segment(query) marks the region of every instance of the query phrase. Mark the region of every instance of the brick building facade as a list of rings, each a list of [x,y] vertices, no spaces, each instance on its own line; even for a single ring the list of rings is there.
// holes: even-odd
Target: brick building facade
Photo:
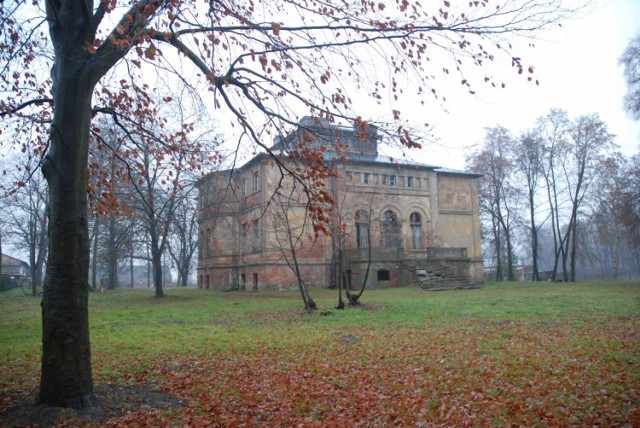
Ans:
[[[302,277],[309,286],[324,287],[335,285],[342,266],[346,283],[357,290],[367,274],[367,287],[421,284],[426,288],[438,288],[476,286],[483,278],[480,242],[477,184],[478,175],[412,162],[392,160],[377,153],[378,135],[374,126],[361,133],[360,129],[336,126],[307,117],[300,122],[298,130],[277,141],[271,150],[282,155],[301,142],[331,148],[324,155],[338,174],[329,178],[326,187],[337,202],[336,222],[344,232],[311,240],[302,190],[289,178],[282,179],[281,168],[267,154],[260,154],[240,168],[212,173],[199,181],[199,241],[198,284],[201,289],[284,289],[298,286],[291,266],[292,256],[290,238],[294,239],[295,254]],[[280,160],[286,165],[287,157],[281,155]]]

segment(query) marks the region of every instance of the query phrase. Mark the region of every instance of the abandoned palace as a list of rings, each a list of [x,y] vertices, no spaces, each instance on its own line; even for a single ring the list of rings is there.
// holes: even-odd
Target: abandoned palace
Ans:
[[[366,276],[368,288],[418,285],[432,289],[476,287],[483,279],[477,185],[478,175],[405,160],[393,160],[378,153],[379,136],[375,126],[366,128],[338,126],[323,120],[306,117],[301,120],[296,130],[285,137],[277,139],[271,150],[279,161],[265,153],[259,154],[241,167],[211,173],[199,181],[199,241],[198,284],[200,288],[223,290],[236,288],[252,290],[287,289],[297,286],[296,265],[304,282],[311,287],[331,287],[336,285],[341,272],[346,287],[359,290]],[[321,234],[314,240],[301,186],[284,173],[288,160],[288,148],[298,145],[303,138],[307,144],[325,147],[325,162],[331,162],[334,173],[324,183],[335,202],[333,223],[340,225],[329,235]]]

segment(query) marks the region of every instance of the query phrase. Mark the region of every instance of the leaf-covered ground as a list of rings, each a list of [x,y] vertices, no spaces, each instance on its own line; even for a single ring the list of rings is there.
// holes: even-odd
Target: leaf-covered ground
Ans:
[[[111,413],[98,420],[63,413],[57,424],[63,426],[434,426],[640,426],[640,287],[639,283],[572,285],[487,285],[483,290],[433,293],[412,289],[370,291],[366,307],[341,311],[330,309],[336,298],[329,291],[315,291],[323,309],[310,316],[301,311],[295,293],[226,294],[189,290],[173,291],[174,296],[162,302],[153,301],[149,295],[132,292],[109,293],[92,301],[92,338],[97,389],[114,384],[138,398],[152,392],[170,405],[156,406],[152,400]],[[2,414],[10,413],[11,407],[32,398],[37,385],[37,355],[18,356],[7,350],[1,380]],[[30,340],[16,333],[16,341],[28,348]],[[3,320],[2,330],[12,326]],[[143,385],[146,391],[131,389]]]

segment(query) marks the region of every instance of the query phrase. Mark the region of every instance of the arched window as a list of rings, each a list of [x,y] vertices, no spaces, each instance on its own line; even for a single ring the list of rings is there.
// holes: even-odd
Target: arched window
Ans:
[[[367,212],[363,210],[358,210],[355,215],[356,237],[356,244],[358,248],[365,248],[369,247],[369,217]]]
[[[396,248],[400,247],[400,227],[397,214],[391,210],[387,210],[384,214],[382,224],[382,246],[386,248]]]
[[[410,240],[412,249],[421,249],[423,245],[422,242],[422,220],[420,214],[416,212],[412,212],[410,216]]]

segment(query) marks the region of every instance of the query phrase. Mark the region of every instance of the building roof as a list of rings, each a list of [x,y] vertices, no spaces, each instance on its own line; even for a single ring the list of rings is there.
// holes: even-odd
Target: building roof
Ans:
[[[363,134],[358,127],[350,127],[333,124],[325,119],[305,117],[300,120],[298,128],[283,138],[277,138],[270,149],[270,153],[259,153],[243,165],[232,169],[217,171],[206,175],[203,179],[217,173],[227,173],[248,168],[266,157],[273,156],[287,156],[289,152],[288,147],[296,147],[301,140],[305,145],[323,147],[325,160],[332,161],[341,161],[359,164],[382,165],[392,165],[423,170],[434,171],[439,174],[456,175],[478,178],[483,175],[418,162],[402,157],[397,158],[379,154],[377,149],[379,137],[376,126],[370,126]],[[335,140],[339,141],[343,146],[339,151],[330,143]]]
[[[28,267],[29,265],[28,263],[18,259],[2,253],[2,257],[1,262],[2,266],[18,266],[22,265]]]

